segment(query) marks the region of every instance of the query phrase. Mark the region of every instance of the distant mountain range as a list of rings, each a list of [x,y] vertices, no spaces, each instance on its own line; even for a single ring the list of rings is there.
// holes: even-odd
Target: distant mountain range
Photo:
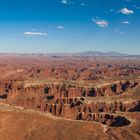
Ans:
[[[87,57],[98,56],[110,56],[115,57],[119,56],[117,57],[126,56],[140,56],[140,55],[134,55],[122,53],[114,52],[107,52],[93,51],[84,51],[86,52],[72,53],[56,53],[50,54],[52,53],[48,54],[51,56],[55,56],[53,57],[57,56],[55,57],[60,56],[82,56],[86,57],[87,55]]]
[[[125,57],[129,56],[127,57],[131,56],[134,57],[132,56],[140,57],[140,54],[138,55],[124,53],[114,52],[108,52],[92,51],[85,51],[85,52],[69,53],[0,53],[0,55],[9,55],[7,56],[11,55],[10,56],[16,55],[21,56],[19,55],[24,56],[30,56],[28,55],[33,56],[44,56],[57,57],[55,58],[60,57],[68,56],[87,57],[98,56],[107,57],[111,56],[112,57]]]
[[[87,51],[79,53],[78,52],[79,55],[86,56],[128,56],[128,54],[121,53],[115,52],[107,52],[93,51]]]

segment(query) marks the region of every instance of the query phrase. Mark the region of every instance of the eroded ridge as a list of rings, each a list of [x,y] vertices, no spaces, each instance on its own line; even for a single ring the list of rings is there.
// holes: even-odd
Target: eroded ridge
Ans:
[[[123,96],[132,96],[135,89],[139,86],[139,82],[129,81],[121,81],[108,85],[104,85],[96,88],[92,87],[79,87],[70,85],[62,84],[57,85],[53,84],[48,85],[48,84],[26,86],[25,84],[15,81],[11,81],[3,86],[3,90],[7,92],[1,96],[2,99],[6,99],[7,102],[13,104],[23,106],[27,108],[37,109],[42,111],[51,113],[56,116],[69,119],[88,121],[95,121],[111,126],[120,126],[129,125],[131,122],[127,118],[117,113],[122,112],[139,111],[140,101],[138,98],[137,100],[131,99],[126,99],[125,101]]]
[[[92,122],[98,122],[105,125],[114,127],[127,126],[134,122],[130,114],[132,114],[140,111],[140,93],[139,95],[140,87],[140,69],[139,60],[132,59],[114,58],[73,58],[69,57],[65,58],[51,58],[41,57],[37,58],[31,57],[26,57],[22,56],[14,62],[15,59],[10,57],[11,59],[6,60],[4,65],[1,61],[2,70],[1,68],[2,75],[0,75],[1,79],[0,86],[0,101],[13,105],[21,106],[27,109],[32,109],[50,113],[55,116],[57,116],[65,119],[82,120],[83,122],[87,121]],[[4,71],[5,66],[7,68],[7,72]],[[20,64],[22,60],[22,66]],[[12,63],[12,66],[9,64]]]

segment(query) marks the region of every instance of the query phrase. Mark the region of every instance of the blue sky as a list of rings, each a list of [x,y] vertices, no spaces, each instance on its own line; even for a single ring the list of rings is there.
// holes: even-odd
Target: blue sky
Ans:
[[[71,52],[94,51],[115,51],[125,53],[136,54],[140,54],[140,0],[0,0],[0,52],[25,53],[40,53]]]

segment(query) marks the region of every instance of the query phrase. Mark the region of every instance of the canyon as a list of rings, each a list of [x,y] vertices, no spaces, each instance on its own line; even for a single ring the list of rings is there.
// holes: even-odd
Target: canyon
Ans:
[[[65,56],[57,57],[41,55],[7,55],[4,54],[0,56],[0,113],[1,115],[0,120],[2,124],[6,124],[5,120],[2,116],[9,117],[14,120],[21,129],[18,135],[18,139],[28,140],[36,139],[34,140],[55,139],[62,139],[64,136],[66,140],[75,139],[91,139],[117,140],[126,140],[124,139],[136,140],[140,139],[140,71],[140,58],[135,56],[119,57],[113,57],[109,56],[103,57],[95,57]],[[17,128],[13,128],[11,121],[7,118],[7,122],[13,130],[10,135],[11,139],[15,139],[14,134]],[[1,131],[0,138],[2,139],[7,130],[9,133],[9,128],[2,125],[3,131]],[[30,132],[28,128],[28,124],[25,124],[26,128],[21,128],[20,124],[25,122],[32,126]],[[17,122],[20,116],[23,119]],[[8,134],[5,140],[8,140]]]

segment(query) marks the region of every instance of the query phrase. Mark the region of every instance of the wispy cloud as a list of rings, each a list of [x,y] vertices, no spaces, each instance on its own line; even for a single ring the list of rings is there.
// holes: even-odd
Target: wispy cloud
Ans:
[[[132,10],[127,9],[129,8],[124,8],[120,10],[120,13],[127,15],[134,14],[134,11]]]
[[[124,34],[124,32],[117,29],[114,30],[114,31],[121,34]]]
[[[66,4],[68,4],[68,0],[61,0],[61,3]]]
[[[47,33],[37,32],[24,32],[24,35],[29,36],[47,36]]]
[[[92,21],[97,25],[100,27],[104,28],[108,27],[109,23],[107,20],[104,20],[92,18]]]
[[[85,3],[81,3],[81,6],[85,6]]]
[[[112,14],[110,13],[114,13],[117,12],[113,9],[109,9],[111,10],[106,10],[105,13]]]
[[[123,21],[120,23],[125,24],[130,24],[130,22],[128,21]]]
[[[61,3],[66,5],[71,4],[73,4],[73,1],[67,0],[61,0]]]
[[[58,29],[64,29],[66,27],[62,26],[57,26]]]

